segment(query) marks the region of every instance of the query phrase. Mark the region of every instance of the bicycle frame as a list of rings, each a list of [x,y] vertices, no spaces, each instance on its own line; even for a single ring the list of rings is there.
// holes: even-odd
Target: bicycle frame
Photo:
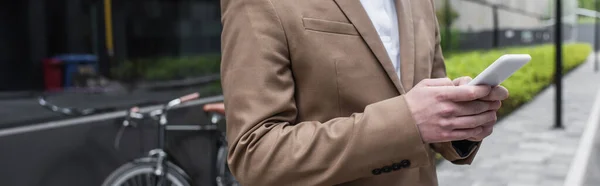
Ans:
[[[166,119],[167,111],[168,107],[166,107],[158,111],[157,113],[151,112],[151,116],[155,121],[158,120],[158,128],[157,126],[158,134],[157,149],[154,149],[149,152],[149,156],[154,157],[152,156],[157,156],[157,163],[155,171],[155,175],[160,176],[160,185],[165,185],[166,180],[166,176],[168,173],[168,169],[165,169],[166,165],[164,161],[167,155],[165,151],[166,147],[167,134],[166,133],[165,126],[167,123],[167,117]]]
[[[152,111],[147,115],[158,124],[157,131],[158,137],[157,146],[158,147],[148,152],[149,157],[156,157],[157,161],[156,170],[155,168],[154,174],[159,177],[160,185],[164,185],[168,171],[166,164],[167,153],[165,151],[166,147],[167,133],[167,128],[166,127],[168,123],[167,116],[168,111],[176,106],[188,101],[195,99],[199,97],[199,93],[194,93],[173,100],[164,105],[163,108],[156,110]],[[123,123],[123,127],[133,125],[131,119],[142,119],[146,117],[146,115],[139,113],[139,109],[136,107],[132,107],[129,111]],[[120,133],[115,140],[115,147],[119,146],[117,140],[122,133]]]
[[[168,156],[166,143],[168,137],[167,132],[172,130],[183,131],[220,131],[218,143],[219,148],[217,155],[217,161],[215,165],[218,170],[216,180],[218,185],[222,185],[225,183],[231,183],[226,165],[226,157],[227,143],[224,132],[219,129],[218,123],[224,119],[224,117],[220,111],[215,111],[205,110],[205,114],[210,120],[211,125],[168,125],[168,120],[167,118],[169,110],[185,102],[196,98],[199,94],[190,94],[169,102],[159,109],[151,111],[147,114],[141,114],[138,108],[134,107],[129,110],[123,123],[123,127],[115,139],[115,147],[118,148],[118,140],[122,134],[123,129],[128,126],[135,126],[135,122],[131,119],[143,119],[149,116],[153,123],[158,124],[157,129],[157,144],[156,148],[149,151],[148,156],[144,159],[149,160],[156,160],[156,165],[153,173],[159,178],[159,182],[163,185],[166,180],[166,176],[169,170],[167,164],[171,163],[171,161],[167,160]]]

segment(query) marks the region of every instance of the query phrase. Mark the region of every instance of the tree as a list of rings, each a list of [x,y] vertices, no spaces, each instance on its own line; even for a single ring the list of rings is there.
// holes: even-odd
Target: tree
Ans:
[[[450,5],[450,0],[445,0],[444,5],[436,11],[436,17],[437,15],[439,26],[440,24],[441,41],[442,51],[450,51],[458,49],[459,45],[459,38],[460,32],[456,30],[451,30],[451,26],[454,22],[459,16],[458,12]],[[449,19],[446,19],[446,14],[449,15]],[[447,14],[446,10],[450,11]]]
[[[450,15],[449,24],[447,24],[451,26],[452,24],[459,16],[458,12],[451,6],[449,2],[451,0],[444,0],[446,1],[442,7],[436,11],[436,15],[438,19],[438,21],[441,27],[446,27],[446,12],[445,12],[447,7],[445,6],[449,6],[448,8],[450,12],[449,15]]]

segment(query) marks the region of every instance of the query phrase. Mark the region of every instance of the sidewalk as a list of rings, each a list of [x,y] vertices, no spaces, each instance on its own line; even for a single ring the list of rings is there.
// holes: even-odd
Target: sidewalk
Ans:
[[[586,132],[582,138],[582,140],[586,140],[587,143],[580,142],[581,145],[579,147],[577,156],[574,161],[578,161],[572,163],[574,164],[571,168],[570,174],[568,178],[568,182],[564,185],[573,185],[578,184],[582,186],[596,186],[600,185],[600,161],[598,157],[600,157],[600,114],[600,100],[596,100],[595,111],[595,116],[590,118]],[[589,125],[596,125],[594,127]],[[582,170],[585,172],[580,172]]]
[[[593,56],[588,61],[565,76],[563,82],[563,120],[564,130],[555,130],[551,128],[554,124],[554,94],[555,90],[553,86],[543,91],[530,102],[503,119],[497,124],[492,135],[485,139],[472,165],[468,166],[454,165],[446,161],[439,164],[437,168],[440,186],[547,186],[562,186],[578,146],[580,137],[586,124],[600,84],[600,72],[593,73]]]

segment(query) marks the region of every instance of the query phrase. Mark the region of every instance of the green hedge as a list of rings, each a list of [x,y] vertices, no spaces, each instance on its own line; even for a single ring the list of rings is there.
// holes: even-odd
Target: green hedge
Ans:
[[[136,59],[129,60],[122,63],[118,66],[111,69],[112,75],[118,79],[122,79],[135,78],[132,76],[138,76],[139,79],[152,81],[167,80],[182,79],[188,77],[200,76],[210,74],[215,74],[220,72],[220,54],[204,54],[206,55],[190,56],[167,57]]]
[[[579,7],[582,8],[593,10],[597,9],[595,4],[596,0],[578,0]]]
[[[592,17],[588,17],[580,16],[578,18],[578,23],[581,24],[595,24],[596,20]]]
[[[453,79],[462,76],[467,76],[474,77],[492,63],[499,57],[504,54],[511,53],[525,53],[532,55],[532,60],[509,78],[501,84],[510,91],[510,96],[507,100],[503,101],[503,105],[498,114],[501,116],[510,112],[522,104],[532,99],[541,90],[553,82],[555,57],[555,50],[553,45],[540,45],[542,46],[530,47],[509,48],[487,51],[479,51],[454,54],[446,60],[448,76]],[[574,44],[567,44],[563,46],[564,55],[563,59],[563,73],[569,71],[585,61],[593,49],[587,44],[582,44],[576,43]]]

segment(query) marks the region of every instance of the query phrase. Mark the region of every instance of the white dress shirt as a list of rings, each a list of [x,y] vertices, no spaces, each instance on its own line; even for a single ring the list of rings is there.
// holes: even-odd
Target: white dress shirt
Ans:
[[[378,33],[381,40],[392,62],[396,72],[400,79],[400,65],[399,36],[397,14],[395,6],[395,0],[359,0],[362,4],[373,24]]]

